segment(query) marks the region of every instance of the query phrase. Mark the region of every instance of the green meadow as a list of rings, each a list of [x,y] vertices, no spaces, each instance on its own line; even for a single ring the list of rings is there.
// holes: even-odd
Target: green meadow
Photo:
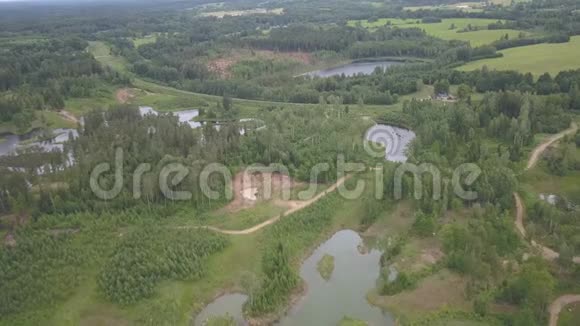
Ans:
[[[537,76],[547,72],[554,75],[561,71],[576,69],[580,68],[580,36],[576,36],[571,38],[570,42],[559,44],[542,44],[513,48],[500,51],[504,56],[500,58],[487,59],[471,62],[458,68],[459,70],[466,71],[476,70],[486,66],[490,69],[501,70],[515,70],[526,73],[529,72]]]
[[[133,38],[132,40],[135,47],[137,48],[141,46],[146,44],[155,43],[157,39],[157,35],[149,35],[139,38]]]
[[[493,19],[480,19],[458,18],[445,19],[440,23],[421,23],[421,21],[416,19],[401,19],[381,18],[376,21],[370,22],[367,20],[352,20],[348,22],[348,26],[356,26],[359,24],[363,27],[371,29],[387,25],[396,26],[400,28],[418,28],[422,29],[428,34],[446,40],[456,40],[469,41],[472,46],[477,46],[489,44],[499,39],[507,34],[511,38],[517,38],[521,32],[516,30],[509,29],[495,30],[487,30],[488,25],[498,21]],[[471,25],[474,28],[480,28],[480,30],[465,32],[459,32]]]

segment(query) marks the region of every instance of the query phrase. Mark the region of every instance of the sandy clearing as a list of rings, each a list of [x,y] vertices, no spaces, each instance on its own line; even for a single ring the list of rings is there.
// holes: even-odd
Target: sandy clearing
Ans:
[[[126,104],[130,102],[131,100],[135,98],[135,94],[134,94],[133,90],[132,90],[128,88],[122,88],[118,90],[117,91],[115,96],[116,98],[118,103],[122,104]]]

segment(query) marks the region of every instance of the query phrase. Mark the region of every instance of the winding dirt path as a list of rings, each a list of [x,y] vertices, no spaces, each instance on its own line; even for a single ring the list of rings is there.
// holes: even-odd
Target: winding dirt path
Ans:
[[[550,317],[549,326],[557,326],[560,312],[566,306],[573,303],[580,302],[580,295],[563,295],[555,300],[549,307]]]
[[[578,131],[578,126],[574,121],[570,128],[551,136],[535,148],[530,156],[525,170],[528,170],[534,167],[543,153],[552,145],[566,136],[574,133]],[[525,211],[525,207],[519,194],[514,192],[514,197],[516,205],[516,213],[515,226],[519,233],[526,239],[527,235],[524,224]],[[544,259],[552,261],[559,257],[559,253],[547,247],[540,244],[533,240],[531,240],[532,246],[540,250]],[[580,265],[580,256],[573,257],[573,262]]]
[[[292,208],[286,211],[282,214],[274,216],[263,222],[250,228],[242,230],[226,230],[211,226],[191,226],[179,227],[179,229],[190,229],[194,228],[211,230],[217,232],[224,234],[231,235],[245,235],[253,233],[258,231],[262,229],[267,226],[275,223],[283,217],[290,215],[305,208],[309,206],[333,192],[347,180],[350,176],[346,176],[341,178],[334,184],[322,192],[312,198],[308,200],[302,201],[292,201]]]
[[[566,136],[574,133],[578,131],[578,125],[574,122],[572,122],[571,127],[557,134],[551,136],[545,141],[535,148],[531,154],[526,167],[526,170],[528,170],[535,166],[544,151],[556,142]]]
[[[535,166],[542,154],[552,145],[566,136],[574,133],[578,131],[578,126],[574,121],[570,128],[563,131],[550,137],[535,148],[530,156],[527,166],[525,170],[528,170]],[[515,226],[519,233],[526,239],[527,235],[523,221],[525,216],[525,207],[519,194],[514,192],[513,194],[516,204],[516,213]],[[540,250],[544,259],[552,261],[559,257],[559,253],[547,247],[540,244],[533,240],[531,240],[532,246]],[[573,262],[580,265],[580,256],[573,257]]]
[[[578,127],[576,123],[573,122],[570,128],[552,136],[534,149],[527,163],[526,170],[533,168],[537,163],[542,154],[552,145],[564,137],[578,131]],[[580,295],[570,295],[564,295],[553,301],[549,308],[550,317],[549,326],[557,326],[560,312],[566,306],[573,303],[580,302]],[[525,215],[525,208],[522,200],[519,194],[514,192],[514,197],[516,205],[516,213],[515,226],[519,233],[526,239],[527,235],[523,222]],[[556,260],[559,256],[557,252],[532,240],[531,241],[532,246],[540,250],[543,258],[550,261]],[[573,262],[580,265],[580,257],[573,257]]]

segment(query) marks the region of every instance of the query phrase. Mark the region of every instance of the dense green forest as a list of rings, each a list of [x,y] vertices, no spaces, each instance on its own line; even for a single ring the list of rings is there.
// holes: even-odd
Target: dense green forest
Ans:
[[[268,325],[301,314],[295,300],[321,290],[307,282],[302,268],[312,252],[339,230],[354,230],[362,238],[354,250],[361,256],[379,255],[372,286],[360,299],[365,304],[384,311],[385,324],[395,320],[404,325],[545,325],[554,315],[550,305],[560,296],[580,293],[580,209],[580,62],[555,52],[548,68],[533,66],[536,46],[574,46],[580,34],[580,3],[572,0],[490,1],[469,4],[451,0],[360,1],[348,0],[285,1],[127,0],[118,2],[18,4],[0,2],[0,325],[120,324],[125,325],[233,325],[242,321]],[[378,123],[414,132],[401,163],[384,160],[402,138],[397,128],[375,156],[370,155],[367,131]],[[234,292],[248,297],[233,317],[229,312],[200,321],[195,318],[205,307]],[[465,64],[510,59],[511,49],[529,50],[530,63],[499,71],[484,65],[470,71]],[[241,171],[257,166],[279,179],[272,198],[263,197],[265,176],[251,175],[253,185],[243,185]],[[377,65],[372,71],[319,77],[313,72],[360,64]],[[335,269],[324,285],[332,289],[364,274],[341,275],[341,255],[335,255]],[[580,324],[578,307],[564,308],[561,323]],[[337,304],[338,310],[337,321],[352,318]],[[343,194],[364,187],[354,200]],[[301,191],[315,189],[309,198],[301,198]],[[343,162],[355,166],[344,175]],[[191,112],[186,121],[178,112]],[[289,190],[291,199],[277,194]]]

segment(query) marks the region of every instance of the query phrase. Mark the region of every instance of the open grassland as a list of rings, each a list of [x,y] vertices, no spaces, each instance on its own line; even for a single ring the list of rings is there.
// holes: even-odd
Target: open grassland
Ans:
[[[560,314],[560,316],[558,322],[558,326],[571,326],[580,325],[580,304],[576,303],[578,304],[574,304],[564,307],[564,308]]]
[[[132,41],[135,47],[137,48],[143,45],[148,44],[155,43],[157,40],[157,35],[148,35],[140,38],[136,38],[132,39]]]
[[[504,56],[501,58],[487,59],[471,62],[458,68],[459,70],[466,71],[476,70],[486,66],[490,69],[501,70],[515,70],[524,73],[529,72],[537,76],[547,72],[554,75],[561,71],[576,69],[580,68],[580,36],[573,36],[569,43],[555,44],[542,44],[513,48],[500,51]]]
[[[419,28],[423,29],[430,34],[449,30],[450,27],[453,23],[458,31],[470,25],[474,27],[487,27],[489,24],[497,22],[497,20],[491,19],[461,18],[457,18],[443,19],[441,23],[422,23],[420,19],[410,19],[388,18],[381,18],[377,20],[370,22],[367,20],[354,20],[348,21],[348,25],[353,27],[359,24],[365,28],[376,28],[387,25],[400,27],[401,28]]]
[[[110,66],[112,68],[120,72],[128,72],[124,58],[117,56],[112,56],[110,47],[103,42],[97,41],[89,42],[88,51],[100,62],[104,65]]]
[[[516,30],[509,29],[497,30],[487,30],[488,25],[498,21],[491,19],[479,19],[459,18],[445,19],[440,23],[423,23],[419,20],[413,19],[400,19],[382,18],[376,21],[372,22],[365,20],[347,22],[351,26],[356,26],[359,24],[366,28],[376,28],[387,25],[395,26],[401,28],[418,28],[422,29],[428,34],[446,40],[457,40],[468,41],[474,46],[478,46],[488,44],[498,40],[507,34],[511,38],[517,38],[521,32]],[[474,28],[479,28],[479,30],[464,32],[459,32],[471,25]]]
[[[454,10],[466,12],[482,12],[486,4],[482,2],[461,2],[463,3],[450,4],[446,4],[430,6],[415,6],[405,7],[404,9],[409,11],[430,10]]]

